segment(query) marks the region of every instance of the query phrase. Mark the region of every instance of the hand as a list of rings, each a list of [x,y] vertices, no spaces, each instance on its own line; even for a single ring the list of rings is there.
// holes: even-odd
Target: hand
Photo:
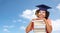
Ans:
[[[44,22],[46,23],[47,22],[46,18],[43,18]]]

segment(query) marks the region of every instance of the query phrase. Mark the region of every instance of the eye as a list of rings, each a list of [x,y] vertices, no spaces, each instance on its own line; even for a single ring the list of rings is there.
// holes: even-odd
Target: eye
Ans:
[[[44,13],[46,12],[41,12]]]
[[[43,13],[45,13],[44,11]]]
[[[40,13],[39,12],[39,14],[40,14]]]

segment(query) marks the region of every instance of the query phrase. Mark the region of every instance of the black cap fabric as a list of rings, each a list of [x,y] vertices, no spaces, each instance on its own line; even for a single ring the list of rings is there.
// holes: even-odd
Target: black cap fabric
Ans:
[[[43,5],[37,5],[36,7],[40,8],[38,9],[41,10],[47,10],[52,8],[46,5],[42,4]]]

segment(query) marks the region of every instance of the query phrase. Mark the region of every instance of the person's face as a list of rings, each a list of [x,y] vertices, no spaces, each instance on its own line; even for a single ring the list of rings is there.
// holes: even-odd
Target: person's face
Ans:
[[[46,12],[47,11],[41,10],[40,10],[38,14],[39,18],[45,18]]]

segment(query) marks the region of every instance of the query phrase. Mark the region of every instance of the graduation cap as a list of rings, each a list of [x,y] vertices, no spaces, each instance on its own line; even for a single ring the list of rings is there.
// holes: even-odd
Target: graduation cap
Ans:
[[[46,5],[42,4],[43,5],[37,5],[36,7],[40,8],[38,9],[41,10],[47,10],[52,8]]]

